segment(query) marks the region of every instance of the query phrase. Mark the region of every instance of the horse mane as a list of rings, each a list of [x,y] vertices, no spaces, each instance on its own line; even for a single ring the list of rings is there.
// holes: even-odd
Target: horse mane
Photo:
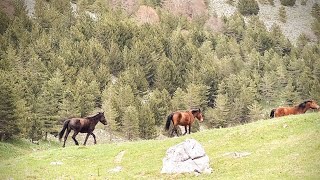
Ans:
[[[195,108],[197,109],[191,109],[191,113],[193,114],[197,112],[201,113],[201,112],[200,108]]]
[[[305,100],[305,101],[299,104],[298,107],[299,108],[304,109],[302,108],[306,108],[305,107],[308,102],[312,102],[312,100]]]
[[[98,117],[103,113],[99,112],[98,114],[91,116],[85,117],[90,120],[94,120],[98,118],[96,117]]]

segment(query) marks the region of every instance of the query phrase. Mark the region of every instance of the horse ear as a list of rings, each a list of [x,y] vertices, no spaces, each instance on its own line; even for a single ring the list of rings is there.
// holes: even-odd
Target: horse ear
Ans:
[[[191,110],[192,114],[199,112],[200,113],[201,112],[200,108],[198,109],[193,109]]]

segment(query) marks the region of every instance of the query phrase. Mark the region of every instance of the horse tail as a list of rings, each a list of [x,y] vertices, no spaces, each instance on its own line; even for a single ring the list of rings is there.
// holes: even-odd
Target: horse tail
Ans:
[[[277,109],[272,109],[270,114],[270,118],[274,118],[275,116],[275,110]]]
[[[172,116],[173,118],[174,113],[172,113],[167,117],[167,121],[165,127],[166,130],[169,130],[170,124],[172,120]]]
[[[70,121],[70,119],[69,119],[65,121],[62,129],[59,133],[59,140],[60,142],[64,133],[67,128]]]

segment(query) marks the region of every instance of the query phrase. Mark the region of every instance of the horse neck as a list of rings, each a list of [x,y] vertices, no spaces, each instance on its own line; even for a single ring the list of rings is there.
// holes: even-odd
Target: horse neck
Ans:
[[[310,108],[309,105],[304,106],[306,107],[300,107],[299,105],[294,107],[295,108],[296,108],[298,112],[303,113],[304,113]]]
[[[99,118],[96,116],[92,117],[87,118],[92,121],[95,125],[99,122]]]
[[[190,116],[194,118],[192,119],[193,121],[196,117],[195,114],[191,113],[193,112],[191,111],[188,112],[192,115]]]

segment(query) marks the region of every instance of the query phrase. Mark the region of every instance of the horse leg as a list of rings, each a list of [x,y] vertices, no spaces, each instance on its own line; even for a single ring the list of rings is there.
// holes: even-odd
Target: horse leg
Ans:
[[[83,145],[86,145],[86,143],[88,139],[88,138],[91,133],[87,133],[85,140]]]
[[[77,146],[78,144],[79,146],[79,144],[75,137],[76,137],[79,132],[78,131],[74,131],[74,133],[72,137],[72,138]]]
[[[178,133],[177,128],[179,127],[176,125],[174,125],[171,133],[171,137],[173,137],[174,131],[178,137],[179,136]]]
[[[176,124],[175,129],[176,134],[179,138],[178,130],[179,126],[177,125]]]
[[[183,135],[187,134],[187,125],[183,127],[185,127],[185,133]]]
[[[191,123],[189,126],[189,134],[191,134]]]
[[[65,144],[68,136],[71,131],[71,130],[72,129],[68,128],[64,138],[64,142],[63,147],[65,147]]]
[[[175,126],[173,126],[173,128],[171,132],[171,137],[173,137],[173,134],[175,130]]]
[[[90,134],[93,136],[94,140],[94,144],[98,143],[96,141],[96,136],[92,133]]]

